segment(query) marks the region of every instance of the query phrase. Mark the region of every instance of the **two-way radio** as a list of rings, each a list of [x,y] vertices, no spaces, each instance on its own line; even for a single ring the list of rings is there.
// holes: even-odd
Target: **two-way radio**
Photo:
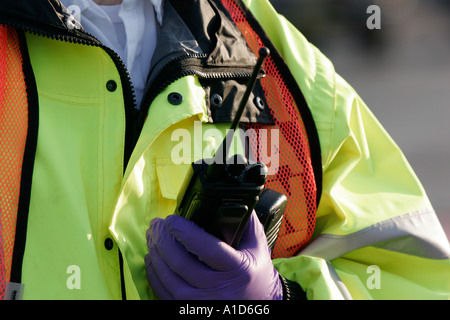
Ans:
[[[193,171],[192,177],[181,201],[175,213],[193,221],[208,232],[236,248],[240,241],[251,214],[254,209],[264,227],[268,241],[269,247],[273,248],[288,199],[284,195],[269,189],[263,188],[266,182],[268,170],[264,164],[259,162],[251,163],[243,156],[237,154],[228,159],[229,147],[232,139],[250,95],[253,89],[264,60],[270,53],[267,48],[261,48],[256,65],[251,75],[231,127],[213,159],[202,159],[201,161],[192,163]]]

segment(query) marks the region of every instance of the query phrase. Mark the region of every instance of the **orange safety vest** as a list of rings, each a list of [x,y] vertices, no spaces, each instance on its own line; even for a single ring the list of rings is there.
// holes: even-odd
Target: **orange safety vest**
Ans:
[[[17,215],[19,204],[23,158],[26,144],[28,125],[28,106],[26,88],[22,64],[22,59],[18,35],[14,29],[0,25],[0,153],[0,299],[4,298],[7,283],[10,281],[16,230]]]
[[[272,258],[288,257],[292,256],[308,243],[314,231],[317,206],[320,198],[322,174],[320,148],[314,123],[310,111],[298,86],[293,77],[269,39],[264,37],[264,33],[256,20],[240,2],[235,0],[220,0],[241,32],[252,51],[256,54],[261,47],[268,47],[272,54],[266,59],[263,66],[266,76],[261,79],[261,84],[274,121],[274,125],[258,124],[250,124],[248,128],[255,128],[254,132],[262,132],[258,129],[266,128],[267,137],[259,137],[250,135],[250,144],[259,161],[267,164],[267,159],[263,159],[267,152],[258,153],[259,144],[270,145],[272,129],[278,129],[279,135],[279,170],[273,176],[269,176],[266,186],[287,196],[288,204],[275,246],[272,252]]]

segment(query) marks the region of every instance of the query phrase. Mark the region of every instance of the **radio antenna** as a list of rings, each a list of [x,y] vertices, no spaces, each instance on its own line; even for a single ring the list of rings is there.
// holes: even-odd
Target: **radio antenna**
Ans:
[[[247,87],[244,93],[239,105],[235,116],[231,126],[225,138],[222,143],[222,145],[225,149],[223,153],[223,164],[225,164],[228,157],[229,150],[234,133],[238,126],[242,115],[251,93],[252,92],[259,74],[262,65],[266,57],[268,57],[270,53],[269,49],[265,47],[259,48],[259,56],[257,62],[248,82]],[[228,140],[231,143],[227,143]]]

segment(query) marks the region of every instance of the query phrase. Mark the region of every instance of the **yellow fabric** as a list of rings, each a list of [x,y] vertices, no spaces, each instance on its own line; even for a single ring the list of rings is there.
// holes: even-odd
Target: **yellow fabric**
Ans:
[[[39,126],[36,155],[34,167],[27,232],[27,240],[23,264],[22,281],[25,285],[24,299],[120,299],[120,281],[117,245],[111,250],[106,250],[104,244],[106,238],[111,237],[108,230],[112,211],[122,179],[125,119],[119,74],[108,54],[99,48],[79,45],[27,34],[27,42],[39,97]],[[118,89],[114,92],[106,91],[106,82],[112,79],[118,83]]]
[[[318,130],[323,162],[323,191],[317,214],[316,230],[313,239],[323,234],[350,236],[375,224],[399,216],[418,211],[433,212],[432,207],[422,186],[402,153],[351,86],[337,74],[329,60],[311,44],[283,17],[278,15],[267,1],[244,0],[285,59],[298,82],[312,112]],[[370,246],[327,264],[319,257],[301,256],[291,259],[273,261],[279,271],[288,278],[300,282],[310,299],[331,299],[342,298],[336,289],[336,279],[329,278],[329,270],[335,266],[337,273],[353,298],[369,299],[450,298],[450,284],[448,280],[450,269],[450,260],[446,258],[437,260],[420,258],[386,250],[377,253],[377,264],[384,276],[382,290],[368,291],[364,275],[370,264],[359,255],[374,251]],[[443,246],[447,248],[447,257],[450,256],[448,242],[437,222],[436,233],[442,234]],[[395,265],[406,272],[399,272],[394,276],[389,276],[390,265]],[[338,244],[334,244],[339,251]]]
[[[147,298],[152,297],[147,281],[145,272],[144,257],[147,251],[145,234],[151,219],[168,215],[174,213],[183,183],[188,180],[191,163],[204,157],[208,150],[215,150],[222,142],[229,124],[202,124],[207,118],[204,91],[196,78],[190,76],[181,79],[166,88],[156,99],[150,108],[149,119],[145,124],[139,141],[127,172],[127,178],[122,187],[115,210],[111,230],[126,258],[132,279],[128,279],[130,285],[136,286],[140,298]],[[167,95],[172,92],[179,92],[183,97],[183,102],[179,105],[165,105],[165,109],[158,107],[167,103]],[[191,153],[185,154],[177,152],[173,155],[174,150],[180,150],[180,144],[189,143]],[[218,130],[216,135],[212,129]]]

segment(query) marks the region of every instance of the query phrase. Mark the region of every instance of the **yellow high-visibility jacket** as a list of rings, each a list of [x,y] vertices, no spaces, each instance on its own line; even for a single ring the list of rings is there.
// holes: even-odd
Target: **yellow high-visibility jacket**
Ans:
[[[58,0],[34,1],[0,1],[1,44],[0,56],[13,62],[0,65],[2,74],[8,74],[13,66],[20,66],[26,88],[0,91],[3,106],[14,106],[19,97],[27,98],[27,136],[21,171],[21,183],[15,210],[9,211],[15,217],[14,254],[7,256],[6,286],[21,282],[23,299],[156,299],[146,279],[144,257],[147,252],[145,233],[152,218],[166,216],[174,212],[191,162],[201,158],[206,147],[216,149],[222,141],[215,136],[194,140],[189,154],[183,154],[183,161],[174,164],[172,151],[180,144],[172,135],[178,129],[194,138],[199,122],[204,133],[209,128],[225,133],[230,121],[215,121],[208,100],[210,87],[205,87],[200,70],[189,71],[155,88],[160,64],[154,64],[140,114],[135,109],[132,88],[126,69],[117,55],[75,24],[69,23],[70,15]],[[214,13],[221,12],[221,22],[232,30],[240,30],[235,17],[242,12],[257,33],[288,68],[303,97],[314,123],[308,127],[311,154],[315,167],[318,205],[315,214],[314,235],[294,255],[274,259],[274,265],[283,276],[300,284],[309,299],[450,299],[450,246],[422,186],[402,153],[351,86],[336,74],[330,61],[264,0],[206,0],[188,15],[190,19],[204,12],[204,22],[215,17]],[[225,39],[219,36],[198,40],[197,48],[186,41],[185,48],[205,52],[211,41]],[[162,32],[169,39],[170,32],[164,32],[164,23],[180,18],[175,9],[167,4]],[[224,40],[219,46],[219,57],[231,58],[234,47]],[[163,50],[164,42],[154,55],[161,54],[161,61],[169,62],[172,56]],[[183,99],[172,100],[174,92]],[[207,9],[214,2],[216,11]],[[248,61],[255,62],[250,52]],[[6,79],[0,86],[8,87]]]

